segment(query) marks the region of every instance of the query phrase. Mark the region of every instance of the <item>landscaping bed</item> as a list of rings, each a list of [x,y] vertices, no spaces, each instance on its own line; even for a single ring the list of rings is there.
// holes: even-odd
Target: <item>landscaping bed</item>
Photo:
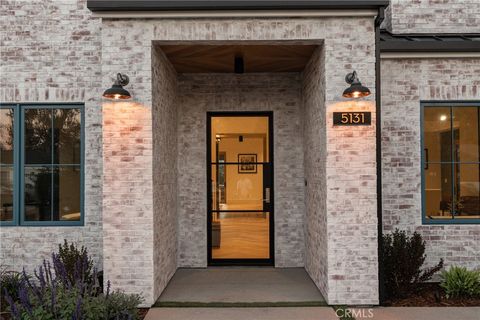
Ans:
[[[448,307],[457,307],[480,306],[480,297],[474,298],[469,298],[465,297],[459,298],[447,298],[439,283],[425,283],[419,285],[420,288],[409,296],[405,298],[401,298],[388,300],[383,304],[384,306],[403,307],[439,307],[443,306]]]

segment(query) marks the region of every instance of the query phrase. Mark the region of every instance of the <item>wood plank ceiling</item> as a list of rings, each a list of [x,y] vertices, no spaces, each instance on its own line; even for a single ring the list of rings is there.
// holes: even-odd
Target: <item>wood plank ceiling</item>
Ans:
[[[175,68],[179,73],[234,73],[234,61],[235,57],[243,57],[245,73],[274,72],[302,72],[310,58],[318,45],[192,45],[189,44],[185,45],[159,45]]]

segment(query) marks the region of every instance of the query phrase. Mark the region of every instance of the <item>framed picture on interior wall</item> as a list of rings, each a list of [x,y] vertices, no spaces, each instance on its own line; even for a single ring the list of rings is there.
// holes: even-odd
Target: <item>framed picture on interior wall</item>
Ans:
[[[257,164],[256,166],[257,158],[257,154],[238,154],[238,173],[245,174],[253,174],[257,173]]]

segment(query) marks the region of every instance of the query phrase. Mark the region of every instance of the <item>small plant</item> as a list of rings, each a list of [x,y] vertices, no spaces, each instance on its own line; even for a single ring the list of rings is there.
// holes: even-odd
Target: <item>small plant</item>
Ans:
[[[34,271],[35,277],[31,279],[25,271],[22,272],[15,293],[9,293],[5,290],[5,300],[8,302],[12,320],[62,320],[66,319],[79,320],[133,320],[138,319],[137,306],[143,302],[142,296],[126,294],[120,291],[110,292],[110,285],[109,281],[105,294],[102,291],[98,280],[96,269],[92,267],[91,260],[84,249],[78,250],[66,243],[58,254],[52,253],[51,261],[46,261]]]
[[[386,293],[389,298],[400,298],[412,293],[418,288],[418,285],[431,279],[434,274],[443,268],[443,259],[441,259],[437,265],[431,268],[421,270],[426,258],[425,251],[425,243],[420,235],[416,232],[409,238],[405,232],[397,229],[391,234],[383,235],[382,259],[384,270]]]
[[[22,278],[20,273],[12,271],[8,271],[6,268],[2,267],[0,271],[0,300],[1,312],[5,311],[8,304],[6,300],[6,295],[13,297],[18,297],[18,289],[21,284]]]
[[[63,245],[59,245],[58,257],[64,266],[66,275],[72,283],[76,277],[76,272],[80,272],[84,276],[83,280],[90,284],[94,283],[97,280],[93,278],[92,272],[93,266],[93,261],[89,258],[87,249],[83,245],[79,250],[74,243],[69,244],[65,239]],[[79,261],[83,262],[81,266],[76,266]],[[82,268],[82,270],[77,270],[78,267]]]
[[[464,267],[452,266],[448,271],[444,271],[441,275],[442,281],[440,285],[445,291],[447,298],[458,297],[473,297],[480,296],[480,271],[471,271]]]

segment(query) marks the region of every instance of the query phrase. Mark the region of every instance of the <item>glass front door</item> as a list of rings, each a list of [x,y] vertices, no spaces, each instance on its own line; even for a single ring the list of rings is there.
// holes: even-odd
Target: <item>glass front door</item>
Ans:
[[[273,143],[271,135],[272,121],[272,113],[208,113],[208,173],[208,260],[210,265],[229,264],[250,264],[259,265],[264,264],[269,265],[273,264],[273,220],[272,147]]]

